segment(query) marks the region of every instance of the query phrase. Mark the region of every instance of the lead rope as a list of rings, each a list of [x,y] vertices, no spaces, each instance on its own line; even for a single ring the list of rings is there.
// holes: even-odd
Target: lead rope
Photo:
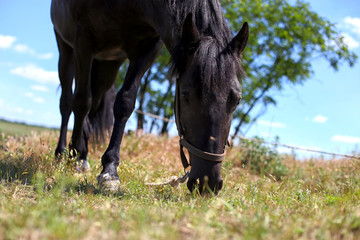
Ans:
[[[184,167],[184,171],[185,173],[181,176],[180,177],[174,176],[171,177],[167,180],[163,182],[157,183],[145,183],[146,186],[164,186],[169,185],[173,187],[178,187],[180,183],[185,183],[187,180],[189,176],[190,171],[186,171],[186,170],[190,165],[190,164],[187,159],[183,150],[183,146],[182,145],[179,141],[180,145],[180,155],[183,167]],[[181,124],[179,118],[179,113],[180,109],[179,102],[179,92],[178,80],[176,80],[175,101],[174,105],[175,109],[175,120],[178,132],[179,137],[180,137],[180,142],[182,138],[183,138],[182,133],[182,129]]]
[[[180,183],[185,183],[187,180],[189,176],[189,172],[188,170],[185,174],[179,177],[173,176],[171,177],[167,180],[163,182],[157,183],[145,183],[146,186],[164,186],[169,185],[173,187],[178,187]]]

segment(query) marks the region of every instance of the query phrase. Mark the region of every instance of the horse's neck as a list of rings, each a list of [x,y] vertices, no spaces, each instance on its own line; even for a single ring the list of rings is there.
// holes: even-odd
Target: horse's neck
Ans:
[[[154,3],[149,11],[156,14],[150,14],[152,19],[151,20],[153,26],[157,32],[164,43],[167,49],[171,52],[178,43],[180,37],[180,33],[182,26],[175,22],[172,15],[167,6],[167,0],[155,0]]]

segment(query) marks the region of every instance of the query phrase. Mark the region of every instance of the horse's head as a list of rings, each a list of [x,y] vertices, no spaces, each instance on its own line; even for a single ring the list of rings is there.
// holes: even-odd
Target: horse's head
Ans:
[[[220,43],[217,39],[210,37],[201,37],[193,21],[191,14],[185,19],[183,26],[181,45],[182,65],[178,71],[176,106],[178,131],[187,144],[181,144],[188,150],[191,164],[191,169],[187,186],[191,192],[195,187],[195,183],[199,180],[200,184],[199,189],[201,193],[207,186],[216,193],[222,188],[223,182],[221,174],[221,165],[230,129],[233,113],[239,103],[241,96],[241,87],[239,77],[241,72],[240,60],[241,54],[245,47],[248,39],[249,31],[247,23],[244,24],[238,35],[228,43]]]

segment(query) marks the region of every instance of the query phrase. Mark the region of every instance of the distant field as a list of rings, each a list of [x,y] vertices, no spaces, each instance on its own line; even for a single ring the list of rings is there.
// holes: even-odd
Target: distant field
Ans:
[[[21,123],[16,123],[3,120],[0,120],[0,133],[4,133],[7,135],[15,135],[22,136],[28,134],[29,134],[33,131],[37,132],[46,130],[50,130],[48,128],[37,126],[28,125]]]
[[[360,160],[298,161],[291,156],[282,156],[275,151],[254,142],[230,149],[222,168],[224,187],[218,196],[200,196],[196,193],[191,195],[184,184],[178,188],[166,187],[149,187],[144,183],[162,181],[173,175],[179,176],[182,172],[179,156],[178,142],[176,138],[169,139],[147,135],[141,137],[126,136],[123,141],[119,171],[122,186],[118,193],[112,194],[101,192],[97,184],[96,177],[101,170],[100,159],[107,145],[106,141],[99,145],[90,147],[89,161],[92,167],[90,173],[80,174],[74,170],[75,162],[66,158],[59,162],[55,161],[54,154],[58,133],[54,131],[2,122],[0,128],[3,133],[0,138],[0,239],[140,239],[180,239],[320,239],[360,239]]]

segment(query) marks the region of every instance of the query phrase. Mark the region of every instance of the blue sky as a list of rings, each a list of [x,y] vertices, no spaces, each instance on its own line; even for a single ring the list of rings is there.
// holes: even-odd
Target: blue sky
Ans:
[[[16,0],[0,0],[0,118],[53,127],[60,126],[59,99],[61,90],[58,89],[57,68],[58,53],[49,14],[50,0],[34,0],[30,1]],[[268,140],[273,140],[275,136],[280,136],[280,142],[300,147],[343,153],[349,153],[354,150],[360,151],[360,61],[351,69],[344,63],[336,73],[331,69],[328,63],[322,60],[315,60],[313,64],[314,73],[311,78],[302,85],[294,86],[286,86],[284,91],[274,93],[278,103],[276,107],[270,107],[267,112],[248,133],[249,137],[256,135],[261,136]],[[360,56],[360,2],[356,0],[342,0],[340,5],[337,0],[313,0],[309,2],[313,10],[337,25],[349,45],[350,49]],[[128,128],[133,128],[135,121],[132,117],[129,122]]]

